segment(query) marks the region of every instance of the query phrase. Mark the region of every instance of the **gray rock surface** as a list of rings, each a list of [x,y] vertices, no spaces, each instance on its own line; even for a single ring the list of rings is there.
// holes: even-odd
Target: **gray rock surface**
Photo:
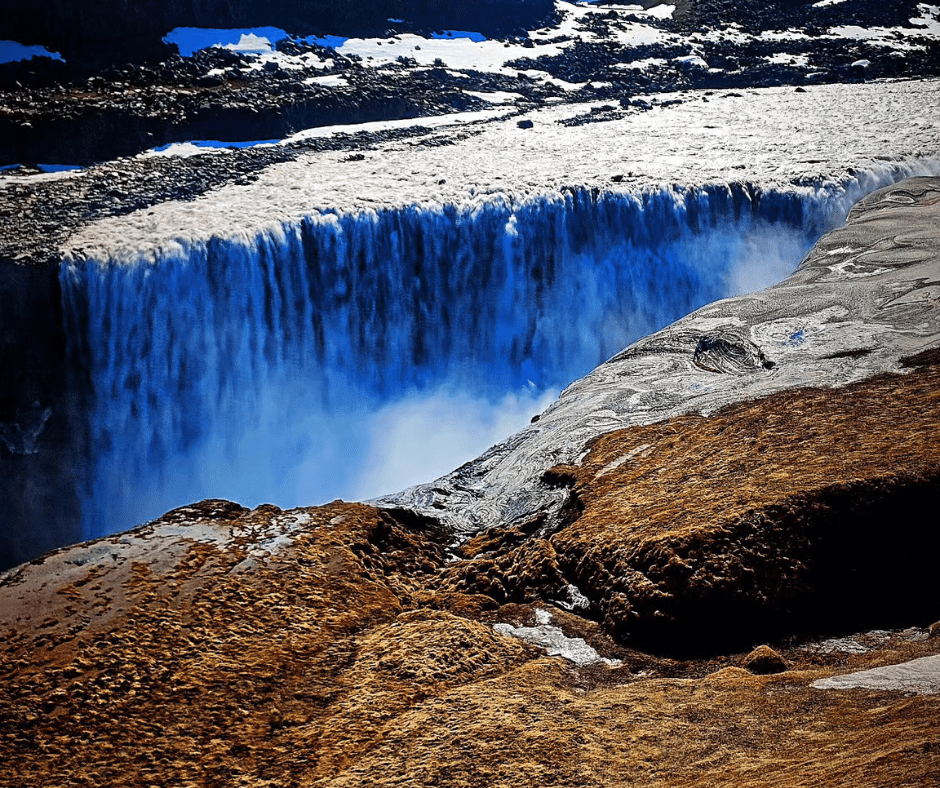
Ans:
[[[689,412],[710,413],[726,404],[802,386],[839,387],[881,372],[900,370],[902,358],[940,345],[940,178],[914,178],[872,193],[853,208],[844,227],[824,236],[790,277],[767,290],[710,304],[622,351],[568,388],[534,424],[443,478],[376,501],[378,505],[407,507],[439,518],[466,536],[492,525],[528,519],[543,511],[549,513],[546,529],[553,527],[568,490],[546,484],[542,474],[554,465],[577,463],[590,439],[622,427],[646,424]]]
[[[864,689],[884,691],[900,691],[919,694],[940,694],[940,656],[927,656],[899,664],[885,666],[814,681],[811,686],[817,689],[835,690]]]

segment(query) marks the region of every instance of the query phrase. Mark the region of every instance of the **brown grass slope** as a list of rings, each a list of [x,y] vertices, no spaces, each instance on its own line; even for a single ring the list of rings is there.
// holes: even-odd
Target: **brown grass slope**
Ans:
[[[480,554],[454,562],[444,547],[452,538],[429,522],[344,502],[291,512],[210,501],[171,512],[152,526],[50,555],[0,580],[0,785],[9,786],[574,786],[934,786],[940,779],[940,697],[869,691],[835,692],[812,689],[816,678],[936,653],[940,642],[917,630],[870,638],[866,653],[845,654],[781,645],[789,670],[774,676],[750,675],[729,643],[718,657],[681,662],[625,649],[610,638],[642,633],[653,604],[685,632],[708,603],[728,610],[743,599],[763,612],[829,593],[820,579],[827,529],[871,544],[862,554],[886,558],[907,533],[923,548],[934,522],[906,519],[905,495],[936,503],[938,374],[929,355],[908,375],[884,375],[842,390],[804,390],[608,435],[595,442],[581,465],[554,471],[573,480],[572,522],[553,535],[538,536],[540,523],[483,535],[465,549]],[[603,613],[599,624],[555,610],[556,623],[625,661],[621,667],[575,666],[491,629],[494,620],[528,625],[554,586],[574,578]],[[274,521],[308,517],[279,548],[262,538]],[[884,570],[863,582],[886,592],[905,573]],[[933,548],[905,552],[905,569],[936,561]],[[900,593],[887,596],[909,616],[913,602]],[[503,604],[514,595],[533,604]],[[136,552],[119,553],[129,537]],[[885,516],[870,523],[872,506]]]
[[[520,541],[519,528],[486,533],[463,547],[471,561],[448,569],[448,585],[459,590],[476,590],[502,599],[563,598],[566,583],[576,583],[612,635],[643,647],[687,652],[720,650],[782,633],[782,628],[827,628],[885,624],[896,613],[930,615],[940,601],[934,582],[940,531],[933,515],[940,501],[940,373],[935,352],[910,360],[915,369],[908,374],[887,374],[841,389],[800,389],[726,407],[708,416],[692,414],[660,423],[612,432],[592,441],[580,466],[558,466],[545,475],[548,483],[572,485],[566,525],[552,535]]]
[[[772,677],[754,676],[739,668],[673,663],[674,671],[701,678],[665,678],[654,668],[646,676],[598,666],[578,668],[495,631],[479,619],[524,621],[532,610],[515,605],[496,609],[484,599],[432,591],[443,554],[434,540],[366,506],[339,503],[302,511],[312,519],[293,544],[265,557],[249,546],[251,530],[279,514],[273,506],[253,511],[209,501],[166,516],[184,529],[210,525],[245,535],[243,544],[217,546],[183,538],[177,555],[123,566],[84,565],[67,585],[47,573],[41,585],[29,585],[44,564],[29,567],[0,586],[5,631],[0,651],[0,785],[9,786],[474,786],[931,786],[940,778],[940,699],[889,692],[832,693],[811,689],[810,680],[848,669],[895,662],[936,651],[936,641],[893,636],[875,653],[829,657],[798,650],[787,654],[792,670]],[[39,626],[19,627],[37,600],[46,617]],[[556,613],[560,624],[577,627],[575,617]]]
[[[579,463],[549,470],[543,483],[570,488],[561,519],[544,512],[523,523],[497,523],[457,548],[446,528],[412,513],[340,502],[290,512],[211,500],[178,509],[137,530],[57,551],[0,577],[0,785],[21,788],[80,786],[244,786],[274,788],[361,786],[524,786],[842,788],[926,788],[940,785],[940,695],[910,695],[898,690],[814,690],[813,680],[939,654],[940,642],[923,628],[937,612],[938,500],[940,496],[940,351],[911,358],[907,372],[874,376],[842,388],[790,390],[718,409],[600,435]],[[903,313],[904,347],[935,344],[931,262],[896,227],[867,222],[856,243],[900,262],[917,257],[918,306]],[[552,607],[553,623],[622,664],[577,666],[493,629],[494,622],[531,626],[538,610],[572,597],[572,584],[589,599],[578,615]],[[747,652],[767,639],[778,649],[780,673],[761,677],[743,669]],[[882,213],[908,210],[915,197],[895,189]],[[852,641],[820,646],[813,638],[853,632]],[[928,217],[916,230],[926,247],[936,240]],[[859,363],[850,344],[838,363]]]

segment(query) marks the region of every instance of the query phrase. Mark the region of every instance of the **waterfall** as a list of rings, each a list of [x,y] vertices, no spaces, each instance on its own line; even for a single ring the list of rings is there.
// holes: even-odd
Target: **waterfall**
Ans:
[[[470,206],[416,206],[348,214],[321,210],[295,223],[201,243],[182,241],[134,262],[69,257],[59,270],[70,365],[88,392],[88,461],[81,495],[84,537],[99,536],[153,518],[169,508],[206,497],[228,497],[250,506],[267,500],[286,507],[393,492],[382,485],[416,483],[447,471],[522,425],[564,386],[634,340],[713,300],[766,286],[789,274],[820,234],[841,222],[854,199],[877,185],[855,179],[851,183],[771,192],[740,184],[633,194],[573,188],[520,203],[502,195]],[[450,449],[458,456],[425,458]]]

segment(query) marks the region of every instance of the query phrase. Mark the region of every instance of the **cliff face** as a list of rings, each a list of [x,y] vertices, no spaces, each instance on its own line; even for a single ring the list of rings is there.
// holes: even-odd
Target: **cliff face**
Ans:
[[[67,365],[58,276],[53,266],[25,266],[0,259],[0,440],[0,500],[6,502],[0,515],[0,553],[6,566],[28,560],[57,547],[81,539],[79,503],[73,470],[81,467],[83,432],[80,415],[83,399]]]
[[[60,53],[65,60],[91,65],[163,59],[171,50],[161,39],[176,27],[233,28],[276,26],[298,35],[317,33],[347,36],[381,33],[394,24],[389,19],[400,19],[410,28],[471,30],[491,34],[536,26],[554,11],[553,0],[516,0],[510,3],[493,0],[469,0],[460,3],[435,0],[312,0],[305,2],[286,0],[259,3],[254,0],[120,0],[111,3],[104,0],[54,1],[36,5],[4,1],[0,9],[3,19],[1,36],[27,44],[40,44]]]
[[[760,294],[718,303],[635,345],[569,390],[560,403],[594,419],[595,431],[569,462],[539,465],[542,510],[515,520],[493,505],[474,536],[457,545],[452,528],[410,510],[342,503],[287,511],[212,500],[177,509],[143,528],[60,550],[0,579],[0,755],[15,783],[74,785],[222,784],[313,785],[845,786],[934,785],[940,776],[936,733],[940,718],[939,642],[925,627],[940,610],[931,567],[940,539],[930,516],[940,501],[938,305],[940,180],[916,179],[872,194],[853,211],[847,227],[824,238],[790,280]],[[667,417],[612,429],[603,427],[602,394],[638,392],[641,366]],[[525,446],[531,436],[508,442],[518,475],[499,477],[510,497],[529,484],[528,501],[539,500]],[[565,452],[574,438],[564,422],[544,417],[542,440]],[[705,313],[713,332],[691,344],[676,339]],[[843,679],[831,677],[911,660],[913,667]],[[809,323],[799,304],[821,309],[825,318]],[[705,390],[709,399],[683,399],[685,392]],[[770,346],[778,328],[791,344]],[[788,364],[792,376],[767,385]]]

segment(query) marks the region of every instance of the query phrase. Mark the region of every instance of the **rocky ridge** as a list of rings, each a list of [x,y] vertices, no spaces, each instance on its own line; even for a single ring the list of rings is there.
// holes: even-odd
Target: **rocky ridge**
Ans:
[[[763,291],[708,305],[619,353],[568,388],[530,427],[444,478],[379,501],[416,509],[443,519],[459,531],[471,535],[489,521],[522,522],[546,515],[551,528],[558,524],[567,495],[563,486],[545,482],[544,473],[555,465],[578,463],[589,440],[620,428],[642,425],[692,412],[710,415],[728,403],[809,385],[841,386],[901,368],[902,360],[937,344],[940,335],[934,312],[937,257],[935,229],[938,209],[935,178],[915,178],[864,197],[851,211],[846,225],[822,238],[791,277]],[[902,220],[911,232],[896,233],[896,221]]]

